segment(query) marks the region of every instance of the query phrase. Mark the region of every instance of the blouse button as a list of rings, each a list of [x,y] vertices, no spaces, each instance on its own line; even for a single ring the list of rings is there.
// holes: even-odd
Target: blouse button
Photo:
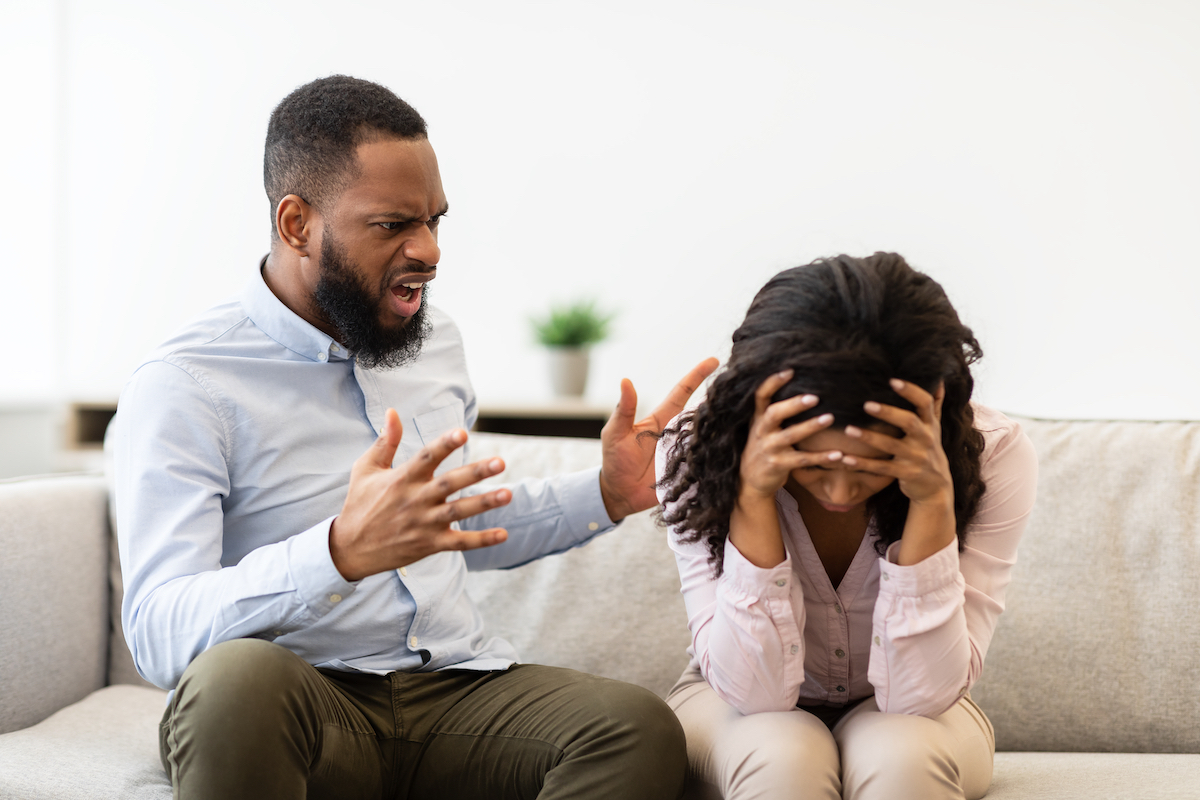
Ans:
[[[799,649],[798,645],[792,645],[790,648],[790,653],[794,655],[798,653]]]
[[[840,685],[836,687],[836,691],[839,692],[845,692],[846,690],[844,686]]]
[[[775,582],[777,586],[782,587],[786,585],[787,581],[783,579],[780,579]]]
[[[845,651],[839,648],[835,650],[835,655],[839,658],[843,658],[845,655]]]
[[[879,636],[875,636],[873,641],[875,645],[881,645],[881,640]]]
[[[835,611],[839,614],[843,613],[842,612],[842,608],[839,604],[835,604]]]

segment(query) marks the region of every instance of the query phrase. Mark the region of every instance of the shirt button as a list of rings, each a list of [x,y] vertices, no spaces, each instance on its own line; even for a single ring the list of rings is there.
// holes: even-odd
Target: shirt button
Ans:
[[[794,655],[798,653],[799,649],[798,645],[792,645],[790,648],[790,653]]]
[[[330,350],[336,352],[340,350],[339,344],[333,343],[330,346]]]
[[[278,637],[284,635],[282,630],[277,630],[275,631],[274,632],[274,636]]]
[[[596,531],[601,526],[596,522],[590,522],[587,527],[591,531]]]
[[[405,567],[401,567],[399,570],[399,574],[403,577],[407,577],[407,571]]]
[[[875,636],[873,642],[874,640],[875,645],[881,645],[881,640],[879,636]]]
[[[835,611],[839,614],[843,613],[842,612],[842,608],[839,604],[835,604]]]
[[[836,691],[840,693],[846,691],[845,687],[840,685],[836,687]]]
[[[341,602],[342,598],[343,599],[341,595],[336,593],[328,595],[330,602],[335,604]]]
[[[776,585],[780,587],[786,586],[787,581],[783,579],[781,579],[776,581]]]
[[[323,362],[327,360],[328,356],[324,351],[317,353],[318,360]]]
[[[419,641],[417,636],[411,636],[410,639],[410,646],[415,649],[418,645]]]
[[[840,649],[835,650],[835,654],[838,658],[842,658],[846,655],[845,654],[844,650]]]

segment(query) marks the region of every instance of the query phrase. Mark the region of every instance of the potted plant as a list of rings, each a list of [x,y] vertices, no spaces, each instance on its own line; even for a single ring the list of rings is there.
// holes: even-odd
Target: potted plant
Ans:
[[[565,306],[553,306],[547,316],[531,319],[537,340],[548,349],[551,381],[555,394],[562,397],[581,397],[585,392],[589,366],[589,346],[607,338],[610,324],[615,315],[602,313],[596,309],[594,300],[576,302]]]

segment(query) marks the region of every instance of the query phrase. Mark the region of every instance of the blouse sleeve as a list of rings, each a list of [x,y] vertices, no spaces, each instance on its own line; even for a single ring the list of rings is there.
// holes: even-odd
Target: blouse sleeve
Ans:
[[[682,542],[672,529],[668,540],[676,557],[692,640],[692,652],[706,681],[722,699],[744,714],[794,708],[804,676],[804,601],[799,581],[794,579],[790,554],[779,566],[763,569],[752,564],[730,542],[725,542],[723,574],[714,579],[704,542]],[[659,443],[657,455],[657,475],[662,476],[669,439]]]
[[[1019,542],[1034,504],[1038,466],[1033,446],[1018,424],[991,410],[976,406],[976,423],[986,440],[981,473],[987,486],[975,518],[967,528],[966,545],[960,554],[956,542],[916,564],[904,567],[893,562],[899,542],[892,544],[880,565],[879,592],[875,607],[868,674],[880,711],[935,717],[950,708],[979,678],[995,626],[1003,606]]]

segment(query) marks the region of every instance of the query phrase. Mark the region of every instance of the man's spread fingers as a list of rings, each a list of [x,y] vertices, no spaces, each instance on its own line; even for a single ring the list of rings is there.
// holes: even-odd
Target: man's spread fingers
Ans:
[[[447,456],[467,441],[467,433],[461,429],[454,429],[440,436],[431,444],[423,448],[408,462],[410,469],[418,475],[430,476]]]
[[[511,491],[506,488],[494,491],[459,499],[440,507],[438,514],[438,522],[448,523],[468,518],[492,509],[507,505],[512,499]]]
[[[372,465],[384,468],[390,468],[402,436],[402,426],[397,413],[394,409],[390,408],[385,412],[383,427],[377,439],[366,452],[362,458]]]
[[[654,411],[652,415],[656,426],[660,429],[683,410],[690,397],[715,370],[720,363],[716,358],[710,357],[693,368],[680,382],[675,385],[664,400]]]
[[[500,528],[495,528],[479,531],[459,531],[451,530],[441,535],[435,543],[435,547],[440,551],[451,550],[468,550],[491,546],[504,542],[507,538],[507,530]]]
[[[425,487],[426,497],[433,502],[439,503],[444,502],[446,497],[462,489],[503,472],[505,466],[503,460],[498,458],[492,458],[449,470],[436,477]]]

